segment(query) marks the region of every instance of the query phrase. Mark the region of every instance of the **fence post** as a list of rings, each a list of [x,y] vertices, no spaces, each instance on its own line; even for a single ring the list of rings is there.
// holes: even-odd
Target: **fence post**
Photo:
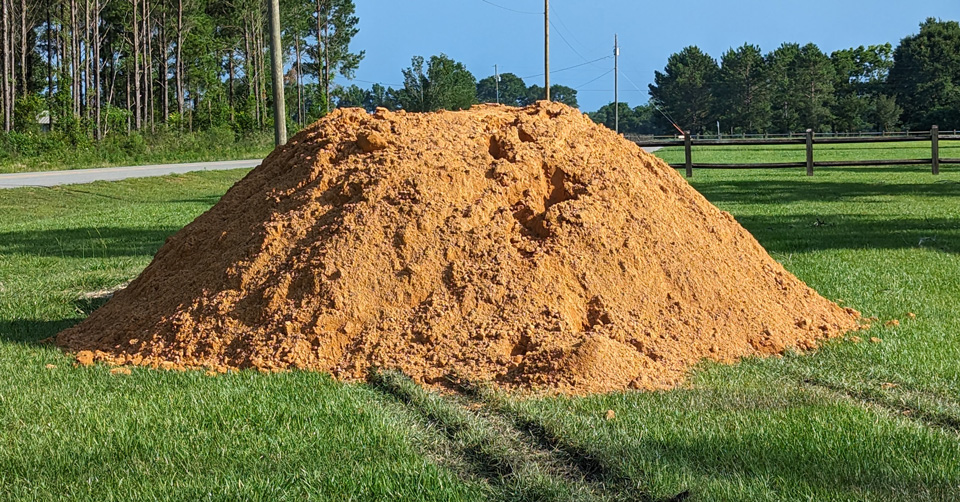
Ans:
[[[937,175],[939,174],[940,161],[939,154],[939,129],[937,125],[933,125],[931,129],[932,170],[932,174]]]
[[[686,173],[686,177],[689,178],[693,176],[692,165],[692,144],[691,135],[690,131],[685,131],[684,134],[685,162]]]
[[[814,176],[814,166],[813,143],[813,129],[806,129],[806,172],[807,176]]]

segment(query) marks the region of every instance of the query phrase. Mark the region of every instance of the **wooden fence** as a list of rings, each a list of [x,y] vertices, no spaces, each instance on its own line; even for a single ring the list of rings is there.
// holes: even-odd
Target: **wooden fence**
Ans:
[[[685,163],[670,165],[676,168],[685,168],[687,178],[691,177],[694,169],[756,169],[779,168],[806,168],[807,176],[813,176],[815,167],[877,166],[890,165],[930,165],[933,175],[939,174],[941,165],[960,165],[960,158],[940,158],[939,140],[960,140],[956,130],[949,134],[941,134],[937,126],[933,126],[930,131],[897,135],[845,136],[833,136],[817,137],[813,131],[808,129],[804,135],[789,137],[767,138],[702,139],[693,137],[688,130],[682,138],[660,139],[633,139],[640,147],[660,147],[683,146],[685,151]],[[804,144],[806,151],[806,162],[720,164],[716,163],[694,163],[692,157],[692,146],[702,146],[739,145],[744,146],[767,145],[766,146]],[[931,142],[931,157],[921,159],[846,160],[834,161],[815,161],[814,146],[818,144],[840,144],[891,143],[894,142]]]

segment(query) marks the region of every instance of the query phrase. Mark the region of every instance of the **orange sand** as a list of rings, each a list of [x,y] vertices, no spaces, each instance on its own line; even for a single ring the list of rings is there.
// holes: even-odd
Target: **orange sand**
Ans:
[[[829,302],[781,267],[731,216],[710,204],[666,164],[575,110],[559,104],[541,103],[523,109],[486,105],[466,111],[412,114],[382,110],[371,116],[358,109],[339,110],[297,135],[236,185],[213,208],[169,239],[140,277],[82,323],[59,334],[56,342],[73,351],[90,350],[98,361],[173,369],[200,368],[221,372],[229,368],[302,369],[330,372],[340,379],[363,379],[372,367],[399,369],[423,384],[442,384],[449,379],[492,382],[508,388],[535,388],[564,393],[606,392],[629,388],[663,388],[677,385],[691,366],[704,359],[731,363],[743,357],[814,348],[819,340],[858,329],[858,313]]]

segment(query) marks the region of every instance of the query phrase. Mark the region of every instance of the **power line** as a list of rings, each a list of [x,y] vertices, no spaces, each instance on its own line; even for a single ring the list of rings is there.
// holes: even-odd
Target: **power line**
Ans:
[[[635,88],[638,92],[643,92],[629,77],[629,76],[624,73],[623,72],[623,77],[627,79]]]
[[[582,55],[564,36],[556,24],[555,25],[551,20],[550,25],[554,28],[561,39],[575,54],[585,61],[588,59]]]
[[[381,82],[358,79],[354,78],[349,80],[352,81],[370,84],[377,84],[384,85],[392,87],[401,87],[404,85],[402,84],[396,84]]]
[[[589,81],[582,84],[575,88],[578,92],[581,88],[594,82],[608,75],[614,71],[612,68],[604,73],[594,78]]]
[[[578,40],[575,34],[575,31],[570,29],[559,15],[555,6],[553,9],[554,12],[553,15],[570,35],[574,42],[575,42],[583,48],[587,47],[582,43],[582,42]]]
[[[680,127],[674,119],[657,105],[657,103],[652,100],[649,100],[649,103],[675,127],[681,134],[685,134],[684,130]],[[642,92],[640,88],[630,79],[628,75],[624,74],[623,75],[635,88],[638,92]]]
[[[488,0],[480,0],[483,2],[498,8],[512,12],[521,14],[540,15],[544,13],[539,12],[523,11],[514,9],[497,4]]]
[[[556,70],[552,70],[552,73],[557,73],[584,66],[588,64],[592,64],[603,60],[612,58],[614,56],[606,56],[594,60],[568,67]],[[523,79],[532,78],[542,76],[545,74],[543,73],[521,77],[519,78]]]

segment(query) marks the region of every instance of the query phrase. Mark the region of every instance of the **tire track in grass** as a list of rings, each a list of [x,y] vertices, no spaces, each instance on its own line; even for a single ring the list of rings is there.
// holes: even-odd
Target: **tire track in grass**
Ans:
[[[922,401],[931,399],[931,394],[918,390],[906,389],[902,391],[888,390],[888,396],[879,391],[871,389],[854,389],[841,384],[810,376],[797,375],[803,385],[809,387],[826,391],[834,395],[851,400],[868,409],[881,410],[899,417],[913,421],[929,428],[944,430],[956,434],[960,434],[960,418],[950,413],[933,409]],[[910,406],[906,403],[911,400],[915,401],[918,406]],[[899,402],[894,402],[895,398],[899,398]]]
[[[582,447],[566,441],[561,437],[553,433],[534,419],[523,415],[511,407],[505,396],[488,387],[464,384],[460,388],[465,394],[496,413],[511,420],[517,428],[532,437],[541,448],[554,452],[579,471],[584,478],[607,489],[620,494],[631,493],[639,493],[639,483],[607,465],[596,455]],[[670,497],[655,499],[644,493],[644,500],[656,500],[660,502],[681,502],[692,496],[692,491],[688,489]]]
[[[523,416],[509,407],[504,397],[485,387],[464,384],[460,386],[460,390],[474,402],[510,420],[516,428],[522,431],[534,440],[540,448],[554,452],[556,456],[561,456],[566,463],[576,468],[585,479],[593,483],[606,484],[624,484],[626,479],[607,468],[600,459],[581,447],[567,443],[549,431],[540,423],[528,417]]]
[[[460,474],[484,479],[508,500],[599,500],[654,501],[652,497],[640,491],[627,480],[616,478],[598,461],[585,453],[571,449],[548,434],[542,427],[532,422],[523,425],[514,417],[476,394],[468,392],[462,395],[442,396],[425,390],[405,376],[395,372],[371,373],[371,382],[376,388],[410,406],[441,431],[447,442],[443,449],[464,459],[469,472]]]

